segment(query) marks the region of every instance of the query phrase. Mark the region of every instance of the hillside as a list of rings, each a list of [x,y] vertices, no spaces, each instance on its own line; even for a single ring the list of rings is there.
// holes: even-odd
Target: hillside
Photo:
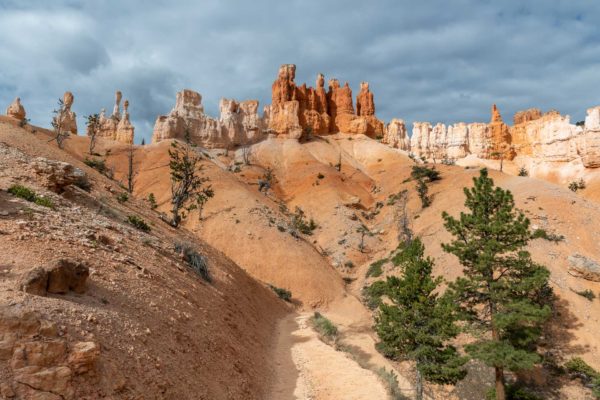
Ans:
[[[42,341],[65,342],[65,353],[31,370],[68,366],[72,370],[60,395],[162,398],[277,398],[320,399],[384,397],[386,387],[376,373],[383,367],[396,372],[400,388],[411,391],[411,364],[391,362],[377,352],[372,313],[364,303],[362,288],[381,278],[365,277],[370,264],[389,255],[399,245],[402,216],[406,216],[411,233],[422,238],[428,255],[436,259],[435,273],[450,281],[462,273],[456,258],[443,252],[439,244],[451,240],[442,223],[442,210],[456,216],[463,208],[463,187],[470,186],[479,168],[436,164],[442,179],[431,184],[432,206],[422,209],[409,174],[415,162],[405,153],[362,135],[337,134],[303,140],[272,138],[235,150],[195,148],[202,157],[202,174],[209,179],[216,195],[205,206],[201,217],[193,210],[177,231],[160,219],[170,210],[169,150],[171,140],[134,148],[134,193],[125,202],[118,201],[126,181],[129,145],[100,138],[93,157],[87,154],[88,137],[71,136],[61,151],[50,140],[46,130],[29,126],[20,129],[12,120],[3,119],[0,130],[3,155],[2,190],[18,182],[54,199],[56,210],[32,205],[3,192],[2,244],[11,256],[3,273],[7,310],[25,321],[33,310],[37,319],[51,321],[63,337],[45,336]],[[559,299],[543,349],[560,363],[578,355],[595,368],[600,368],[600,349],[594,334],[600,327],[598,301],[589,301],[576,292],[597,291],[599,283],[577,261],[600,259],[598,243],[600,207],[589,194],[593,188],[577,193],[547,181],[490,171],[497,185],[513,191],[517,206],[530,218],[534,227],[565,238],[557,242],[535,238],[529,247],[535,260],[550,268],[552,286]],[[23,276],[32,266],[46,265],[56,258],[79,260],[91,268],[86,294],[35,296],[17,290]],[[70,188],[59,195],[49,191],[46,178],[27,167],[35,157],[65,161],[86,172],[92,191]],[[539,391],[559,398],[588,398],[590,394],[575,381],[541,370],[532,375]],[[432,387],[428,395],[432,398],[478,399],[485,387],[472,366],[473,376],[455,387]],[[190,269],[174,249],[174,242],[189,242],[207,260],[213,281],[208,284]],[[340,332],[337,347],[346,349],[343,353],[321,341],[308,320],[316,309],[336,324]],[[78,374],[68,362],[79,341],[98,345],[93,371]],[[317,228],[304,234],[294,233],[293,220],[298,206]],[[292,291],[293,311],[268,289],[269,284]],[[150,223],[151,233],[140,232],[124,222],[133,213]],[[111,180],[83,163],[87,159],[102,159],[114,176]],[[16,369],[5,364],[3,375],[12,379],[11,390],[33,390],[17,380]],[[270,171],[274,179],[267,193],[259,191],[258,182]],[[153,212],[146,198],[154,193],[158,206]],[[397,272],[384,263],[383,277]],[[126,381],[117,379],[123,370],[132,371]],[[406,205],[398,199],[405,188],[408,194]],[[370,232],[361,239],[361,225]]]
[[[95,399],[99,398],[148,399],[234,399],[263,397],[270,386],[275,369],[270,354],[277,320],[289,311],[271,290],[253,280],[226,256],[193,235],[171,229],[140,200],[133,197],[120,204],[115,196],[123,191],[117,185],[67,153],[49,145],[43,132],[32,133],[3,122],[0,126],[0,250],[3,255],[1,266],[0,315],[1,348],[0,369],[2,397],[28,399]],[[81,263],[90,269],[85,293],[34,295],[18,290],[24,275],[35,267],[52,265],[59,259]],[[59,194],[47,189],[48,175],[31,170],[32,160],[39,158],[64,161],[84,171],[92,185],[89,192],[71,185],[61,188]],[[191,269],[174,247],[176,242],[186,243],[203,256],[212,280],[207,282]],[[54,208],[43,207],[9,195],[4,191],[17,182],[52,200]],[[138,215],[151,226],[151,232],[145,233],[126,223],[127,215]]]

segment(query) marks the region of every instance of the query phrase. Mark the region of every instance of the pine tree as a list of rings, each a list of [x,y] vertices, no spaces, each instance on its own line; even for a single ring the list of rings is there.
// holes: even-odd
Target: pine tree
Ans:
[[[551,290],[548,285],[549,272],[545,267],[533,262],[528,251],[524,249],[530,237],[529,220],[520,212],[515,211],[515,204],[511,192],[495,186],[486,169],[482,169],[479,177],[474,179],[474,188],[464,190],[466,197],[465,205],[470,213],[461,213],[458,220],[444,212],[445,227],[455,238],[451,243],[442,245],[445,251],[457,256],[463,267],[464,276],[451,283],[449,292],[453,293],[471,327],[481,334],[475,342],[464,347],[471,357],[482,361],[495,369],[495,388],[497,400],[506,400],[504,370],[519,371],[530,369],[541,360],[536,351],[536,341],[540,337],[542,325],[550,315]]]
[[[412,360],[416,363],[416,377],[417,399],[423,399],[423,380],[440,384],[453,384],[465,377],[466,371],[462,368],[467,359],[459,356],[455,348],[445,343],[459,333],[456,324],[456,308],[449,297],[436,294],[443,278],[432,276],[433,260],[424,256],[424,247],[418,237],[403,249],[401,266],[403,274],[401,278],[394,276],[388,277],[384,292],[392,304],[380,303],[375,328],[381,340],[380,346],[389,357]]]

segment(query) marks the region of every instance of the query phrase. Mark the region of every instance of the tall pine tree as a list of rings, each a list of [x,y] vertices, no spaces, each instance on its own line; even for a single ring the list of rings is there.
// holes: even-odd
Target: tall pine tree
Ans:
[[[495,369],[495,391],[497,400],[506,400],[504,370],[519,371],[530,369],[541,360],[536,351],[536,342],[541,334],[542,324],[550,317],[551,290],[548,285],[549,272],[545,267],[533,262],[529,252],[524,249],[530,239],[529,220],[520,212],[516,212],[511,192],[495,186],[486,169],[482,169],[478,178],[474,178],[474,188],[465,188],[467,213],[462,212],[457,220],[444,212],[445,227],[455,238],[451,243],[442,245],[444,250],[457,256],[463,267],[464,277],[459,278],[449,286],[471,326],[479,335],[475,342],[464,347],[468,354]]]
[[[385,293],[391,304],[382,303],[377,314],[375,328],[381,340],[380,346],[388,356],[398,359],[407,359],[416,362],[416,379],[417,399],[423,399],[423,380],[440,384],[453,384],[464,377],[467,372],[462,368],[467,359],[459,356],[455,348],[446,344],[447,340],[456,336],[458,329],[455,323],[456,308],[449,297],[437,295],[438,287],[442,281],[441,277],[434,278],[432,274],[433,262],[430,258],[424,256],[424,247],[418,237],[404,248],[401,258],[402,277],[391,276],[387,278]]]

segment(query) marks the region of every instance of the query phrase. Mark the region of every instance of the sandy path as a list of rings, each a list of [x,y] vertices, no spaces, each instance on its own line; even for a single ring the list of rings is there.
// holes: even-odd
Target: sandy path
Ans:
[[[307,323],[310,313],[290,315],[281,321],[278,331],[278,342],[276,352],[276,359],[278,374],[270,400],[286,400],[290,399],[307,400],[342,400],[387,399],[387,393],[382,383],[373,372],[362,368],[344,352],[338,351],[321,341],[314,330]]]

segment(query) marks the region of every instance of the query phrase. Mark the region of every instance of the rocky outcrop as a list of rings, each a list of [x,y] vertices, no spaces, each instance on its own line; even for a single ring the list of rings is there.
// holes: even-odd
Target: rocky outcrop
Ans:
[[[298,86],[294,83],[296,66],[292,64],[284,64],[279,68],[278,75],[272,86],[272,105],[265,107],[265,120],[270,131],[280,137],[293,138],[297,139],[312,134],[321,135],[338,132],[357,134],[363,134],[373,137],[382,136],[384,132],[384,123],[375,117],[375,107],[373,97],[366,82],[361,83],[361,91],[357,99],[357,110],[355,114],[352,95],[352,91],[346,82],[342,87],[337,79],[330,79],[327,93],[324,87],[325,77],[321,74],[317,74],[316,89],[305,84]]]
[[[600,282],[600,265],[595,261],[584,256],[580,254],[574,254],[568,257],[569,265],[568,271],[571,275],[595,282]]]
[[[60,127],[62,132],[68,132],[77,135],[77,129],[76,114],[71,109],[72,105],[74,101],[74,97],[72,93],[67,91],[63,96],[63,109],[58,115],[54,117],[55,122],[57,122]]]
[[[582,133],[582,137],[579,145],[582,156],[583,165],[587,168],[596,168],[600,167],[600,105],[587,110],[587,115],[585,119],[584,129]]]
[[[63,399],[75,399],[75,386],[73,380],[75,375],[95,372],[97,360],[100,356],[100,348],[97,343],[91,341],[70,343],[59,331],[54,323],[41,317],[36,313],[23,311],[14,307],[0,307],[0,363],[4,364],[3,382],[1,387],[3,398],[56,400]]]
[[[43,296],[48,293],[59,294],[65,294],[71,291],[82,295],[86,290],[86,282],[89,275],[89,268],[83,264],[64,259],[60,259],[55,262],[46,268],[40,267],[33,268],[23,276],[19,284],[19,289],[28,293]]]
[[[198,145],[209,148],[232,148],[258,142],[266,136],[264,120],[258,116],[258,100],[238,101],[223,98],[220,103],[220,111],[221,115],[219,119],[215,119],[205,114],[201,95],[193,90],[185,89],[177,94],[175,106],[168,115],[158,117],[155,124],[153,134],[153,143],[168,139],[179,139],[184,140],[189,134],[189,140]]]
[[[107,118],[105,115],[105,110],[102,108],[99,118],[99,130],[96,137],[117,141],[128,144],[133,144],[134,140],[134,126],[131,124],[128,109],[129,105],[129,101],[125,99],[123,106],[123,112],[121,115],[121,105],[122,93],[118,90],[115,94],[115,104],[113,108],[113,112],[111,116]],[[90,135],[89,128],[86,134]]]
[[[513,124],[516,125],[531,121],[538,119],[542,117],[542,113],[540,109],[534,108],[529,109],[520,111],[515,114],[513,120]]]
[[[410,139],[407,134],[405,123],[402,119],[392,119],[388,125],[387,123],[382,141],[382,143],[388,144],[391,147],[406,151],[410,150]]]
[[[14,118],[20,121],[22,121],[26,119],[26,112],[23,106],[20,101],[20,97],[17,97],[8,107],[6,111],[6,115],[10,117]]]
[[[78,185],[86,179],[86,175],[84,171],[68,163],[54,160],[50,160],[42,157],[38,157],[29,162],[28,167],[39,182],[45,187],[57,193],[62,193],[68,185]]]
[[[460,159],[472,154],[480,158],[489,159],[497,158],[512,159],[511,137],[509,127],[504,123],[497,107],[493,104],[490,124],[480,123],[468,123],[460,122],[447,126],[438,122],[433,128],[429,122],[414,122],[413,127],[413,134],[410,141],[410,151],[419,158],[443,161]]]

